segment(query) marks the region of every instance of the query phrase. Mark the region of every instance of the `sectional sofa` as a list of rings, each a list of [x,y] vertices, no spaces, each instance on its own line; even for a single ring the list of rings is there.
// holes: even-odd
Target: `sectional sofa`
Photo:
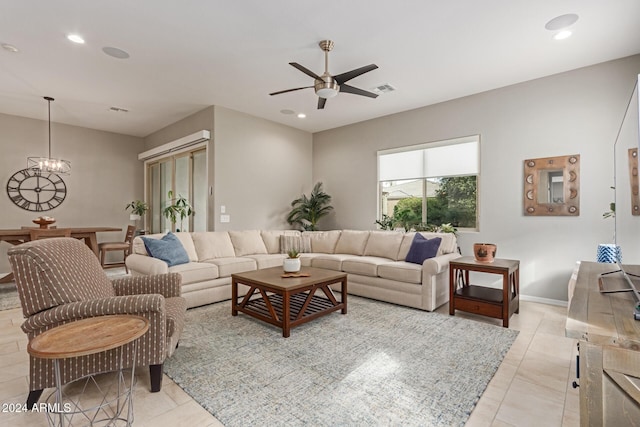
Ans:
[[[448,274],[449,261],[459,257],[455,235],[448,233],[420,233],[429,239],[439,236],[442,240],[435,257],[426,259],[421,265],[405,261],[415,234],[390,231],[339,230],[316,232],[257,230],[186,233],[175,233],[187,253],[189,262],[169,267],[166,262],[148,255],[143,241],[138,237],[134,238],[132,254],[127,257],[126,264],[132,275],[148,275],[175,272],[182,276],[182,295],[186,300],[189,308],[231,299],[231,274],[282,265],[287,249],[296,248],[301,252],[301,265],[348,272],[348,293],[425,310],[431,311],[447,302],[449,297]],[[164,234],[153,234],[144,237],[162,238]]]

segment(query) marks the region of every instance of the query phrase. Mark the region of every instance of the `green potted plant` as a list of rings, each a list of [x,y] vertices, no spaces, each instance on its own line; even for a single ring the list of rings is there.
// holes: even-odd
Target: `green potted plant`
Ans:
[[[135,200],[126,205],[125,210],[129,210],[131,212],[130,216],[130,220],[136,221],[143,217],[148,210],[148,204],[143,201],[139,200]]]
[[[162,212],[165,217],[172,223],[174,228],[179,216],[180,220],[180,228],[176,229],[178,233],[183,227],[183,223],[184,219],[193,214],[193,209],[186,198],[179,194],[175,198],[173,191],[169,190],[167,195],[171,204],[165,207]]]
[[[301,266],[301,262],[299,256],[299,252],[294,249],[287,252],[288,258],[284,259],[283,268],[285,273],[294,273],[300,271]]]
[[[381,219],[380,220],[376,220],[375,223],[379,226],[381,230],[393,230],[395,222],[394,218],[391,216],[384,214],[383,214]]]
[[[316,231],[318,220],[329,213],[334,208],[329,204],[331,200],[331,196],[322,191],[322,183],[318,181],[315,185],[309,197],[304,194],[299,198],[291,202],[292,209],[287,218],[287,222],[292,225],[296,224],[300,225],[303,230],[310,231]]]

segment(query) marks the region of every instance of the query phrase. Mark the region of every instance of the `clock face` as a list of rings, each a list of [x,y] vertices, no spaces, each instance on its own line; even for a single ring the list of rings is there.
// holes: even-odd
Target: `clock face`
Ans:
[[[12,175],[7,184],[7,193],[12,202],[21,208],[30,211],[47,211],[53,209],[62,203],[66,197],[67,191],[65,184],[61,177],[56,174],[28,168],[19,171]]]

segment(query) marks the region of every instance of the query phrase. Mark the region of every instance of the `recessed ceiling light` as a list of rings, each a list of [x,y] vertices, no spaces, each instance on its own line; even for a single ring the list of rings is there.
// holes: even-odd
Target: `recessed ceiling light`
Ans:
[[[119,59],[127,59],[131,56],[126,51],[113,47],[103,47],[102,50],[106,55]]]
[[[15,53],[19,52],[19,49],[13,45],[6,43],[2,43],[0,46],[5,50],[9,51],[10,52]]]
[[[556,31],[565,29],[570,26],[574,24],[580,17],[576,14],[564,14],[566,15],[561,15],[554,18],[547,22],[545,26],[546,29],[552,31]]]
[[[282,112],[280,113],[287,115],[295,114],[294,113],[294,111],[289,109],[284,109],[279,111]]]
[[[306,114],[302,113],[299,113],[297,116],[297,117],[303,119],[301,118],[306,118]]]
[[[572,31],[568,30],[562,30],[558,32],[552,37],[556,40],[562,40],[567,38],[571,36],[572,35]]]
[[[67,39],[75,43],[82,44],[86,43],[85,42],[85,41],[80,35],[76,34],[69,34],[68,36],[67,34]]]
[[[113,106],[109,108],[109,110],[115,112],[128,113],[129,111],[129,110],[124,108]]]

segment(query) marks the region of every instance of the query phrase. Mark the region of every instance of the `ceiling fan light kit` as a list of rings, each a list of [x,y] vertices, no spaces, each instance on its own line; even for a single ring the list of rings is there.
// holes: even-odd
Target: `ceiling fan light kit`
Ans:
[[[347,81],[373,70],[378,69],[377,65],[372,64],[334,76],[331,75],[328,70],[328,53],[334,48],[334,42],[330,40],[324,40],[319,43],[320,48],[325,52],[325,72],[320,76],[301,65],[294,62],[288,63],[292,66],[310,77],[314,78],[314,85],[290,89],[271,93],[270,95],[276,95],[308,88],[313,88],[318,98],[318,109],[323,109],[328,98],[336,97],[339,92],[344,92],[372,98],[376,98],[379,95],[346,84]]]

